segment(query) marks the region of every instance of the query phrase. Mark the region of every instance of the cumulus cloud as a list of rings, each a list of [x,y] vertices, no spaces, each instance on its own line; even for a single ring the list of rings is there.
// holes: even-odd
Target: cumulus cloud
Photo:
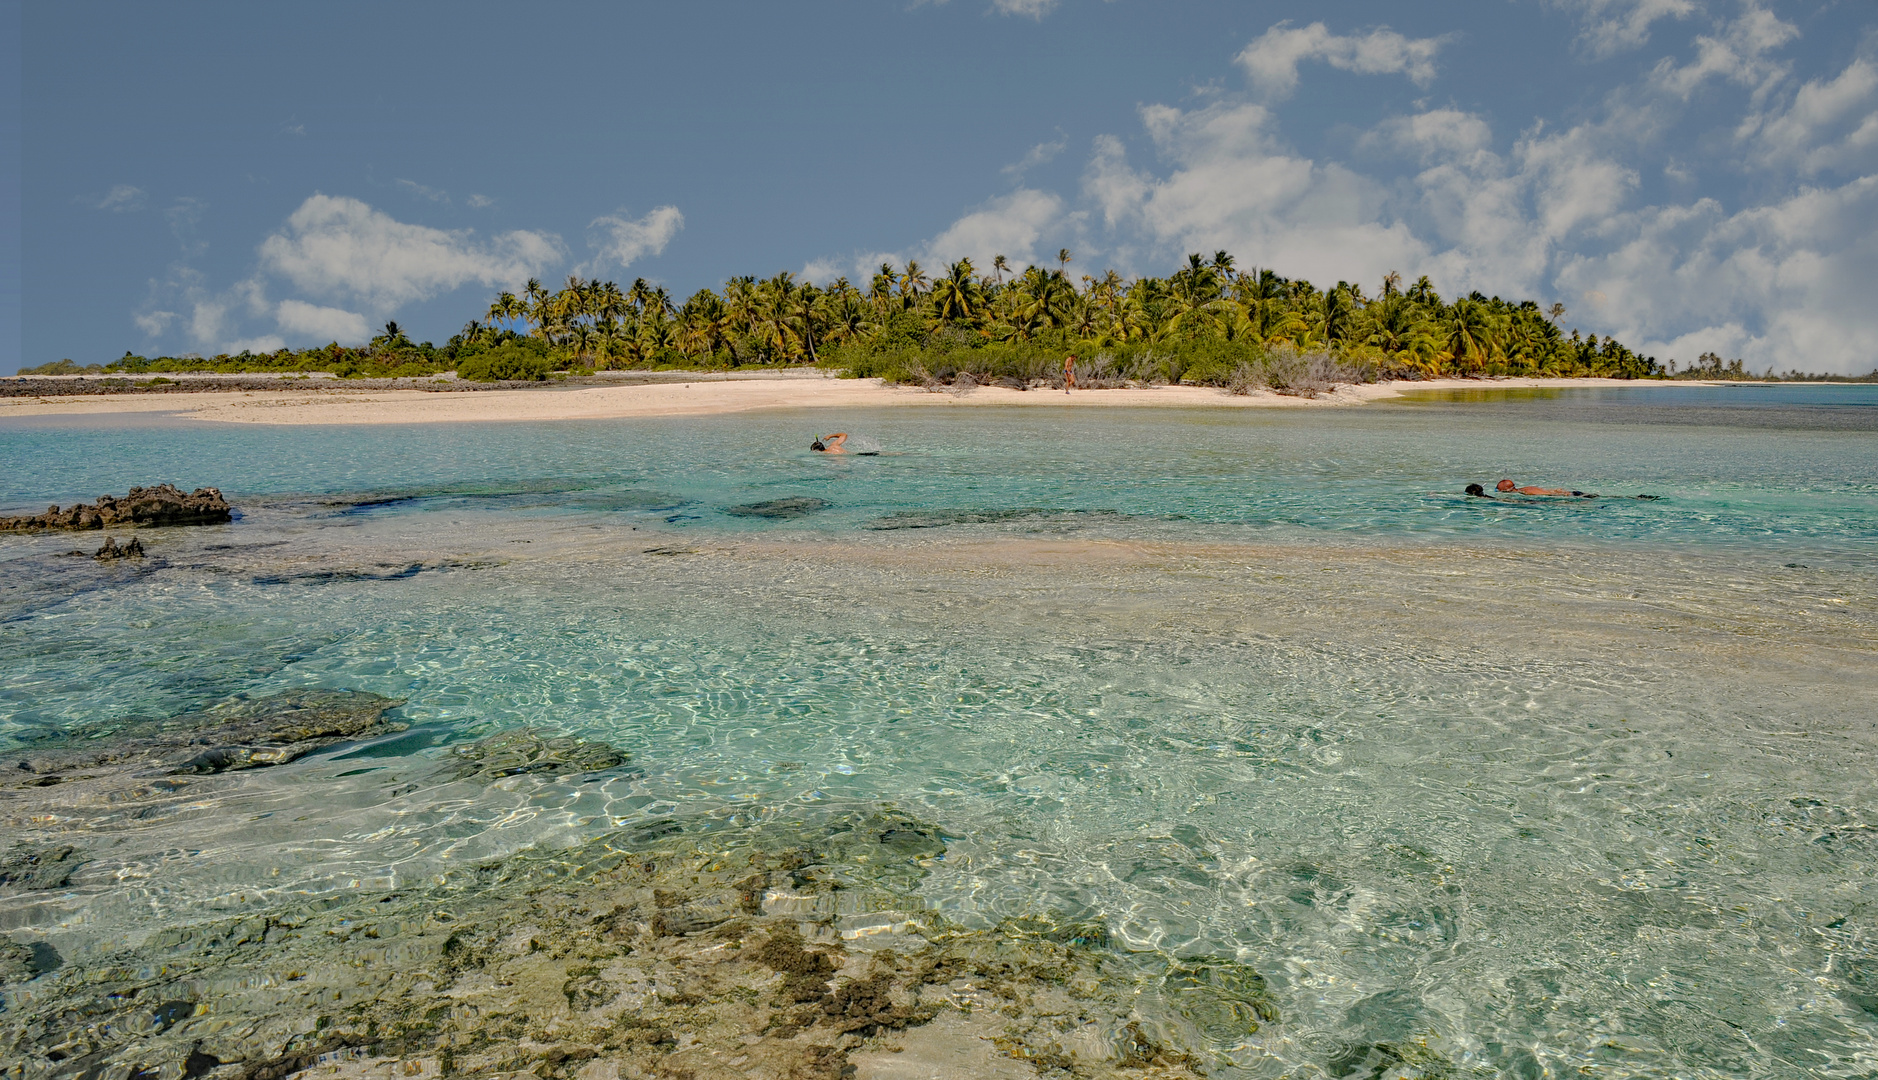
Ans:
[[[1231,250],[1264,266],[1283,266],[1287,273],[1326,278],[1371,277],[1422,260],[1427,250],[1404,225],[1380,220],[1386,192],[1380,185],[1339,164],[1315,162],[1288,150],[1276,132],[1272,112],[1257,103],[1217,102],[1192,111],[1154,105],[1141,110],[1142,121],[1168,169],[1160,175],[1132,166],[1119,137],[1099,137],[1084,179],[1084,190],[1108,228],[1122,234],[1142,256],[1168,260],[1185,251]]]
[[[1625,337],[1649,352],[1686,361],[1703,350],[1746,356],[1753,364],[1858,373],[1878,366],[1878,313],[1868,301],[1869,283],[1878,272],[1878,235],[1869,224],[1878,217],[1878,177],[1865,176],[1836,187],[1806,187],[1786,198],[1729,214],[1716,199],[1702,199],[1686,206],[1647,207],[1621,215],[1617,230],[1630,238],[1606,252],[1569,257],[1557,275],[1561,285],[1580,294],[1600,291],[1606,298],[1602,314]]]
[[[1031,187],[971,209],[921,250],[920,258],[1001,251],[1026,260],[1063,242],[1099,248],[1125,272],[1164,271],[1188,251],[1232,250],[1245,266],[1266,266],[1326,283],[1344,278],[1374,283],[1386,270],[1428,274],[1445,295],[1479,291],[1568,303],[1573,326],[1619,337],[1647,354],[1687,361],[1706,350],[1742,357],[1754,365],[1862,373],[1877,364],[1878,311],[1865,296],[1878,270],[1878,66],[1868,47],[1836,70],[1795,81],[1781,48],[1796,37],[1793,26],[1751,2],[1695,32],[1675,57],[1645,65],[1574,124],[1498,131],[1484,115],[1454,107],[1425,108],[1386,119],[1355,138],[1351,164],[1303,153],[1286,138],[1274,104],[1295,89],[1303,59],[1336,57],[1339,68],[1431,76],[1437,38],[1419,52],[1383,42],[1367,53],[1320,27],[1275,27],[1239,53],[1253,93],[1215,95],[1194,106],[1147,105],[1137,112],[1146,155],[1115,134],[1096,137],[1074,199]],[[1759,188],[1734,207],[1706,197],[1639,204],[1646,169],[1694,181],[1705,164],[1688,159],[1732,145],[1722,167],[1763,170]],[[1664,19],[1694,14],[1679,5],[1582,4],[1611,23],[1610,41],[1630,41]],[[1709,101],[1739,101],[1745,118],[1715,126],[1713,106],[1690,107],[1698,91]]]
[[[153,338],[163,334],[178,316],[175,311],[153,309],[133,314],[133,323],[148,336]]]
[[[518,230],[479,240],[471,230],[448,231],[400,222],[357,199],[314,194],[295,210],[280,230],[267,237],[258,248],[262,269],[290,280],[302,293],[350,299],[379,312],[471,284],[493,287],[513,287],[563,258],[560,240],[551,234]]]
[[[132,185],[121,184],[113,186],[95,205],[98,209],[116,212],[130,212],[142,209],[147,200],[147,194],[141,189]]]
[[[1687,18],[1699,9],[1694,0],[1564,0],[1560,5],[1577,13],[1581,23],[1579,44],[1594,57],[1603,58],[1644,45],[1649,39],[1651,25],[1664,18]]]
[[[631,219],[622,211],[596,218],[590,225],[589,243],[596,253],[593,262],[582,268],[582,272],[588,272],[597,267],[614,267],[623,270],[644,256],[660,254],[682,228],[684,223],[683,215],[675,206],[665,205],[656,208],[641,218]]]
[[[1698,35],[1693,42],[1697,56],[1689,64],[1679,64],[1665,56],[1652,71],[1650,82],[1652,88],[1686,101],[1708,79],[1719,77],[1766,93],[1787,71],[1787,66],[1765,55],[1798,36],[1798,28],[1750,2],[1739,17],[1723,25],[1715,35]]]
[[[1860,170],[1878,166],[1878,64],[1868,57],[1855,58],[1837,77],[1807,81],[1780,107],[1750,114],[1738,130],[1738,136],[1750,144],[1755,162],[1769,169],[1790,169],[1808,177],[1828,169]]]
[[[484,195],[472,193],[466,200],[466,204],[473,209],[480,209],[489,207],[494,205],[495,199]]]
[[[1014,271],[1040,261],[1038,246],[1048,236],[1077,229],[1084,215],[1070,211],[1063,197],[1053,193],[1024,187],[972,207],[932,239],[900,251],[859,251],[846,256],[830,256],[811,260],[801,269],[801,278],[824,285],[843,275],[864,287],[883,263],[903,267],[909,260],[921,262],[931,271],[963,258],[970,258],[981,272],[989,272],[995,257],[1003,254]]]
[[[1055,194],[1033,189],[1021,188],[1006,195],[992,199],[962,216],[925,245],[923,257],[936,263],[947,263],[969,256],[978,266],[988,268],[994,255],[1003,254],[1019,265],[1035,261],[1035,247],[1047,230],[1060,221],[1065,211],[1064,201]]]
[[[1308,60],[1320,60],[1338,69],[1365,74],[1404,74],[1417,86],[1426,86],[1436,77],[1435,57],[1447,37],[1412,39],[1384,27],[1354,35],[1336,35],[1320,21],[1298,29],[1282,21],[1246,46],[1236,58],[1257,92],[1269,101],[1288,97],[1297,89],[1299,64]]]
[[[281,302],[275,310],[275,318],[282,331],[300,340],[331,341],[349,345],[366,341],[372,336],[364,315],[337,308],[318,306],[303,301],[290,299]]]

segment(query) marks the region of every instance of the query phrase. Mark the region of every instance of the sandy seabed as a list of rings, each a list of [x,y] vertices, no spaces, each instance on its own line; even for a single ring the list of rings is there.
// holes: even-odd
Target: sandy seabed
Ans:
[[[994,387],[933,391],[886,384],[876,379],[844,379],[818,372],[798,372],[770,378],[729,380],[702,378],[693,382],[505,390],[442,394],[416,390],[351,391],[326,387],[198,393],[179,401],[176,394],[127,394],[91,397],[0,398],[0,418],[19,416],[165,414],[203,421],[296,425],[583,420],[723,414],[769,409],[910,407],[942,408],[997,407],[1054,408],[1129,407],[1230,408],[1312,408],[1350,406],[1404,396],[1403,391],[1561,387],[1636,386],[1634,381],[1610,379],[1454,379],[1341,386],[1314,399],[1262,391],[1238,396],[1213,387],[1167,386],[1065,392]]]

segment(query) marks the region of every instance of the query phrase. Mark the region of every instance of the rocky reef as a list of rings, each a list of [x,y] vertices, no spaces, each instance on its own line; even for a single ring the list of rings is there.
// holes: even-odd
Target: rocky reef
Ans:
[[[355,691],[308,689],[231,702],[213,709],[162,719],[130,719],[114,725],[107,731],[86,732],[42,746],[30,746],[12,755],[5,788],[33,788],[83,782],[104,791],[154,775],[213,773],[283,764],[332,743],[400,730],[401,725],[383,716],[400,701]]]
[[[574,845],[459,866],[391,888],[281,893],[263,907],[149,925],[58,950],[22,925],[0,937],[0,1079],[29,1080],[258,1080],[474,1076],[542,1080],[685,1080],[952,1077],[1146,1078],[1206,1076],[1221,1047],[1244,1047],[1280,1015],[1261,975],[1230,958],[1134,954],[1114,948],[1104,923],[1052,915],[965,926],[929,908],[919,889],[953,842],[942,827],[890,805],[832,802],[750,815],[742,808],[645,819]],[[22,757],[0,792],[4,819],[35,826],[0,862],[0,897],[53,896],[70,882],[101,819],[65,813],[57,801],[90,784],[87,801],[129,809],[119,827],[136,830],[166,797],[204,799],[202,775],[286,763],[311,748],[396,729],[384,716],[397,701],[350,691],[308,689],[91,733]],[[602,743],[522,728],[429,755],[438,783],[495,785],[616,773],[629,756]]]
[[[935,857],[936,830],[891,808],[849,809],[729,844],[713,823],[671,821],[610,835],[573,850],[535,853],[465,870],[428,888],[289,906],[269,913],[163,929],[137,949],[69,959],[48,971],[23,952],[6,967],[0,1046],[14,1077],[315,1077],[504,1076],[592,1080],[891,1077],[929,1074],[1000,1077],[1174,1077],[1204,1075],[1204,1060],[1188,1049],[1225,1028],[1241,1039],[1279,1017],[1260,977],[1232,961],[1143,961],[1110,951],[1100,928],[1038,920],[973,930],[956,926],[884,883]]]
[[[186,494],[167,482],[150,487],[132,487],[124,498],[103,495],[93,504],[79,504],[63,509],[53,504],[41,515],[0,518],[0,531],[85,530],[117,526],[169,526],[218,524],[230,521],[232,508],[217,488],[200,488]]]

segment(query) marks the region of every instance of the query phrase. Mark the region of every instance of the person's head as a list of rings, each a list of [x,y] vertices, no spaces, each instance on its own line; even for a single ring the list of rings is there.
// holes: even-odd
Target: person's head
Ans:
[[[1510,479],[1503,479],[1496,484],[1496,490],[1503,492],[1510,492],[1516,489],[1516,483]]]
[[[823,441],[818,438],[811,444],[810,449],[814,451],[822,452],[826,451],[826,447]]]
[[[1477,483],[1469,483],[1465,489],[1465,494],[1469,496],[1480,497],[1484,497],[1485,493],[1483,487]]]

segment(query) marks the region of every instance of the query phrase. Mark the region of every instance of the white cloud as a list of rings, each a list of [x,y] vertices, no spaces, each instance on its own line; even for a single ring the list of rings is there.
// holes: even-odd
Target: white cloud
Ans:
[[[590,225],[589,243],[596,253],[595,260],[577,272],[589,272],[602,266],[614,266],[623,270],[643,256],[660,254],[684,225],[683,215],[675,206],[665,205],[656,208],[643,217],[635,220],[625,216],[625,210],[596,218]]]
[[[971,258],[981,274],[991,272],[994,257],[1003,254],[1014,271],[1043,260],[1036,249],[1050,234],[1076,231],[1085,215],[1070,211],[1059,194],[1021,187],[969,210],[927,242],[902,251],[859,251],[847,256],[830,256],[810,260],[799,273],[803,279],[824,285],[844,275],[864,290],[882,263],[903,267],[910,260],[921,262],[930,273],[962,258]]]
[[[922,258],[942,265],[969,256],[982,269],[988,269],[995,254],[1005,254],[1015,264],[1023,265],[1035,261],[1035,247],[1047,230],[1061,223],[1065,210],[1064,201],[1056,194],[1027,188],[1021,188],[1008,194],[992,199],[964,215],[926,244]]]
[[[278,335],[269,334],[257,337],[240,339],[225,343],[219,351],[233,354],[246,351],[258,354],[271,353],[284,347],[286,342]]]
[[[1158,105],[1140,110],[1159,153],[1173,166],[1160,177],[1131,166],[1119,138],[1099,138],[1084,181],[1084,193],[1100,209],[1104,224],[1133,243],[1125,253],[1166,264],[1185,252],[1234,251],[1244,262],[1323,279],[1368,278],[1423,260],[1427,250],[1405,225],[1380,221],[1386,189],[1339,164],[1319,164],[1289,151],[1275,134],[1272,114],[1260,104],[1221,101],[1189,112]]]
[[[1068,139],[1059,132],[1059,138],[1053,141],[1035,144],[1020,161],[1006,166],[1001,170],[1004,174],[1020,180],[1029,169],[1048,163],[1056,158],[1068,146]]]
[[[1488,124],[1479,116],[1451,108],[1437,109],[1384,121],[1377,129],[1360,137],[1359,146],[1371,151],[1392,151],[1414,157],[1426,163],[1434,157],[1465,158],[1484,151],[1490,146],[1492,137]]]
[[[1878,164],[1878,64],[1868,57],[1858,57],[1833,79],[1808,81],[1797,90],[1783,110],[1750,114],[1737,133],[1751,142],[1756,163],[1771,169],[1790,169],[1806,177],[1828,169],[1870,169]]]
[[[1058,4],[1058,0],[993,0],[993,8],[1001,14],[1028,17],[1039,21]]]
[[[371,333],[366,319],[360,314],[337,308],[317,306],[300,300],[281,301],[275,311],[275,318],[282,331],[299,339],[321,341],[336,341],[342,344],[352,344],[369,340]]]
[[[486,208],[494,205],[495,201],[493,198],[479,194],[471,194],[466,200],[466,204],[470,207],[476,209]]]
[[[165,310],[148,310],[133,315],[133,321],[149,338],[161,335],[178,316],[176,312]]]
[[[904,252],[862,251],[846,256],[832,256],[813,259],[806,263],[798,275],[801,279],[825,286],[840,277],[846,276],[859,287],[866,288],[873,275],[882,263],[901,265],[905,258]]]
[[[514,287],[564,257],[560,239],[550,234],[517,230],[479,241],[472,230],[447,231],[400,222],[356,199],[315,194],[303,202],[280,230],[267,237],[258,248],[263,269],[289,279],[298,289],[317,296],[348,297],[378,312],[474,283],[489,287]]]
[[[1560,6],[1577,11],[1582,21],[1579,43],[1594,57],[1603,58],[1644,45],[1649,39],[1651,24],[1665,18],[1687,18],[1699,9],[1694,0],[1561,0]]]
[[[98,209],[116,212],[130,212],[142,209],[147,199],[146,192],[132,185],[120,184],[114,186],[95,204]]]
[[[428,201],[447,204],[451,201],[448,193],[442,190],[429,187],[408,179],[398,179],[394,182],[415,195]]]
[[[1749,1],[1740,17],[1725,25],[1717,35],[1698,35],[1694,41],[1696,57],[1690,64],[1679,65],[1666,56],[1653,69],[1650,80],[1652,88],[1684,100],[1711,77],[1720,77],[1765,93],[1786,73],[1786,66],[1767,59],[1765,54],[1798,36],[1798,28]]]
[[[1321,21],[1297,29],[1282,21],[1246,46],[1237,57],[1257,93],[1269,100],[1284,99],[1296,90],[1299,64],[1307,60],[1320,60],[1342,70],[1366,74],[1404,74],[1417,86],[1426,86],[1436,75],[1434,57],[1448,37],[1412,39],[1383,27],[1358,35],[1335,35]]]
[[[1869,301],[1869,284],[1878,274],[1878,234],[1869,225],[1878,215],[1878,176],[1865,176],[1835,188],[1804,188],[1784,199],[1730,214],[1713,198],[1685,206],[1649,207],[1621,215],[1616,228],[1629,239],[1607,252],[1568,258],[1557,277],[1562,286],[1580,292],[1599,291],[1608,298],[1603,315],[1629,343],[1666,360],[1673,356],[1686,363],[1702,350],[1745,356],[1753,366],[1863,373],[1878,366],[1878,310]]]

